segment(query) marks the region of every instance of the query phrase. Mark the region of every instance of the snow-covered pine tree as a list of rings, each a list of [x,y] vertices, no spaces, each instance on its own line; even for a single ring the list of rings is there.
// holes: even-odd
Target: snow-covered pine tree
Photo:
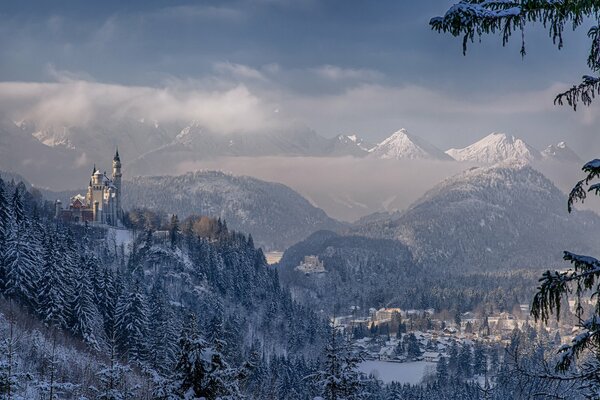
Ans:
[[[203,354],[207,346],[205,341],[200,336],[198,329],[198,323],[196,315],[192,314],[186,319],[179,338],[179,355],[177,364],[175,368],[175,373],[174,380],[177,394],[182,398],[189,399],[199,398],[204,395],[204,382],[206,378],[207,371],[205,363],[203,359]]]
[[[116,283],[112,272],[109,267],[104,267],[100,273],[99,271],[99,278],[96,284],[95,295],[97,306],[99,311],[102,316],[103,322],[104,333],[107,338],[116,337],[116,322],[115,318],[117,302],[121,292],[121,286]],[[93,262],[91,258],[88,258],[88,261]]]
[[[52,327],[63,328],[67,327],[70,318],[69,313],[69,304],[68,302],[71,297],[71,287],[68,286],[69,279],[63,266],[61,256],[58,251],[57,237],[54,232],[48,231],[44,240],[43,247],[43,260],[41,276],[37,284],[38,293],[37,298],[37,312],[43,322]]]
[[[23,193],[21,190],[21,186],[16,186],[12,198],[11,206],[12,214],[12,218],[15,224],[19,226],[25,222],[25,212],[23,200]]]
[[[118,300],[115,313],[116,331],[117,342],[119,349],[126,359],[132,362],[142,362],[146,360],[148,356],[148,309],[146,297],[140,282],[136,281],[121,294]]]
[[[436,378],[440,384],[444,384],[448,381],[449,377],[448,368],[448,363],[445,357],[441,356],[436,366]]]
[[[474,346],[473,357],[473,373],[479,375],[483,375],[487,372],[488,364],[487,356],[485,346],[480,342],[476,342]]]
[[[415,335],[412,332],[405,336],[406,340],[405,344],[408,358],[413,359],[421,356],[422,353],[420,347],[419,343]]]
[[[178,216],[174,213],[171,218],[169,229],[169,235],[171,247],[174,248],[178,245],[181,231]]]
[[[361,358],[354,352],[350,341],[345,339],[339,334],[331,322],[329,328],[329,339],[324,352],[324,361],[323,368],[313,376],[321,390],[321,394],[325,400],[351,400],[359,398],[361,391],[361,384],[360,375],[357,368]]]
[[[149,343],[151,351],[150,356],[150,364],[158,371],[166,372],[170,371],[176,360],[177,344],[175,340],[177,337],[177,326],[174,313],[168,303],[161,279],[157,278],[151,290],[149,302],[150,306],[149,333],[150,336]]]
[[[12,318],[9,318],[8,323],[8,331],[3,333],[3,337],[0,341],[0,398],[8,400],[14,398],[19,383],[16,352],[16,348],[18,344],[18,340],[14,330],[14,322]]]
[[[36,289],[35,285],[39,276],[39,267],[41,263],[38,245],[38,239],[34,236],[23,211],[22,196],[20,190],[15,190],[13,197],[9,226],[5,240],[5,246],[4,263],[6,271],[5,294],[12,298],[33,309],[36,304]]]
[[[89,268],[94,263],[89,263],[86,256],[82,255],[80,258],[79,267],[75,275],[73,297],[70,306],[70,313],[71,317],[70,326],[73,333],[84,340],[88,345],[97,350],[101,349],[103,333],[102,317],[97,307],[91,277],[92,272]]]
[[[96,393],[96,400],[125,400],[134,398],[138,388],[130,383],[128,377],[131,372],[131,368],[127,365],[122,364],[118,361],[116,340],[113,338],[108,340],[109,348],[109,363],[102,366],[102,368],[96,373],[100,384],[99,387],[91,387],[92,391]]]
[[[0,178],[0,293],[4,293],[7,278],[6,259],[6,239],[10,225],[10,212],[8,200],[6,196],[5,185],[1,177]]]

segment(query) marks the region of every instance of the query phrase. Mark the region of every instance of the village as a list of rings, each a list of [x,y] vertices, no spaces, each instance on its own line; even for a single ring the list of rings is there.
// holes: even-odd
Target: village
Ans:
[[[507,312],[494,313],[487,315],[471,312],[459,313],[450,318],[448,312],[437,312],[433,309],[419,310],[405,310],[398,308],[372,308],[361,314],[361,310],[356,306],[350,308],[351,315],[332,317],[335,328],[351,340],[356,350],[360,352],[365,360],[374,360],[398,363],[422,361],[435,364],[442,358],[449,359],[452,347],[476,346],[481,345],[487,347],[503,348],[508,345],[516,329],[522,330],[526,329],[543,330],[547,336],[562,344],[569,342],[575,325],[567,323],[543,325],[535,322],[529,314],[529,305],[523,303],[511,313]],[[574,312],[576,306],[574,302],[570,302],[570,311]]]

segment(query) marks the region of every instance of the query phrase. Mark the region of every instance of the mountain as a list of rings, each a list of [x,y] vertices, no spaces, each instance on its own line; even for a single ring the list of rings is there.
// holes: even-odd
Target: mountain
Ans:
[[[130,165],[131,170],[136,174],[144,175],[151,174],[160,174],[162,166],[167,165],[175,166],[184,163],[191,163],[218,157],[252,157],[275,156],[308,156],[313,157],[336,156],[363,156],[367,154],[362,140],[355,136],[340,136],[333,138],[325,138],[305,126],[295,125],[271,132],[251,133],[223,134],[212,132],[197,124],[193,123],[183,128],[174,138],[171,142],[146,153],[133,160]]]
[[[424,265],[445,269],[452,268],[463,270],[489,270],[506,268],[555,267],[561,268],[562,250],[567,250],[593,254],[600,244],[600,216],[588,211],[567,212],[566,197],[555,185],[539,172],[527,165],[499,165],[491,167],[473,168],[444,181],[432,189],[397,218],[369,223],[353,229],[353,233],[380,238],[396,239],[408,245],[417,261]]]
[[[555,145],[550,145],[545,149],[540,153],[544,159],[548,159],[566,162],[580,162],[583,160],[564,142],[560,142]]]
[[[205,215],[219,217],[225,220],[230,228],[243,232],[252,234],[256,244],[267,249],[284,249],[320,229],[337,229],[343,227],[341,223],[327,216],[324,211],[311,205],[305,198],[285,185],[263,181],[249,177],[231,175],[214,171],[200,171],[178,176],[166,176],[140,177],[133,180],[124,182],[123,197],[123,205],[125,209],[144,207],[178,214],[180,220],[190,215]]]
[[[85,155],[65,147],[53,148],[43,144],[26,131],[12,121],[0,118],[0,170],[11,171],[29,177],[36,176],[38,186],[43,186],[47,182],[54,182],[59,178],[66,181],[78,177],[77,170],[82,162],[85,161]]]
[[[114,148],[118,145],[121,151],[132,159],[166,144],[173,140],[174,134],[178,129],[177,124],[160,124],[156,121],[146,119],[118,118],[94,120],[80,126],[49,126],[37,124],[36,122],[27,120],[19,122],[22,131],[47,146],[55,149],[66,148],[79,152],[83,152],[92,159],[98,159],[114,152]]]
[[[331,139],[329,148],[327,150],[327,155],[332,156],[344,156],[348,155],[361,157],[367,155],[369,151],[373,146],[355,134],[349,135],[339,135]]]
[[[453,148],[446,151],[446,154],[459,161],[469,161],[489,164],[493,164],[505,161],[509,161],[528,162],[540,158],[540,153],[521,139],[515,137],[504,133],[493,133],[480,140],[462,149],[457,149]]]
[[[368,151],[372,157],[383,159],[419,159],[442,160],[451,160],[452,158],[425,140],[410,134],[404,129],[400,129]]]

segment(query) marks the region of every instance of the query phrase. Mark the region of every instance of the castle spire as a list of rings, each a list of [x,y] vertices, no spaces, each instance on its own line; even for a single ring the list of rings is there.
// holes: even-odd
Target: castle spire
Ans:
[[[94,163],[92,174],[93,176],[95,174],[96,170],[96,164]]]
[[[116,161],[120,161],[120,158],[118,150],[118,146],[116,146],[116,152],[113,160]]]

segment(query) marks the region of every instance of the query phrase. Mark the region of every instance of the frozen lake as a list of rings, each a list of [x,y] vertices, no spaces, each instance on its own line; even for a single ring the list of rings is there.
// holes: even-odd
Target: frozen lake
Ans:
[[[396,382],[410,384],[419,384],[427,372],[434,372],[436,367],[436,363],[421,361],[416,362],[396,363],[376,360],[370,361],[371,360],[362,362],[359,366],[359,370],[364,373],[373,375],[378,379],[386,383]]]
[[[284,252],[274,251],[273,252],[269,252],[265,253],[265,258],[266,256],[267,263],[271,265],[276,263],[279,262],[282,257],[283,253]]]

